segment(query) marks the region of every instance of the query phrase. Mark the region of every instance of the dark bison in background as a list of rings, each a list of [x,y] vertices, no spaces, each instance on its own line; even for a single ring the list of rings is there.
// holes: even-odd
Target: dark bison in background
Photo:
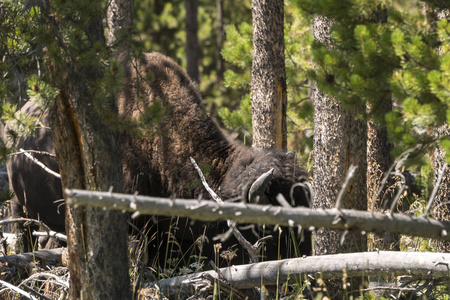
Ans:
[[[7,169],[10,188],[16,194],[11,201],[11,213],[13,218],[23,217],[41,220],[45,224],[55,231],[64,233],[65,207],[56,201],[63,198],[61,183],[60,179],[50,174],[41,167],[31,161],[22,154],[12,155],[7,164]],[[36,127],[35,131],[31,136],[23,137],[19,137],[13,142],[6,132],[11,129],[6,125],[4,137],[10,146],[14,143],[16,150],[21,149],[38,151],[31,153],[34,157],[46,165],[51,171],[59,172],[51,131],[48,125],[48,116],[42,113],[39,108],[35,103],[28,101],[21,109],[21,111],[36,118]],[[40,238],[40,247],[47,248],[58,245],[57,240]],[[29,232],[24,237],[29,239]]]
[[[123,90],[117,96],[117,102],[119,117],[127,121],[135,120],[139,125],[123,134],[121,139],[124,183],[125,192],[145,195],[190,198],[210,198],[201,183],[199,177],[190,160],[192,156],[202,169],[210,186],[223,200],[246,201],[266,204],[279,205],[275,197],[280,193],[294,206],[308,206],[307,191],[295,183],[307,181],[307,172],[296,164],[293,154],[280,151],[258,151],[244,146],[237,142],[228,140],[216,124],[206,113],[197,87],[180,67],[172,60],[159,53],[144,54],[137,60],[130,60],[126,54],[119,56],[119,62],[125,67],[125,84]],[[214,242],[211,238],[227,230],[225,222],[210,224],[181,220],[175,225],[169,223],[172,219],[152,217],[147,227],[151,239],[148,250],[151,259],[159,257],[172,258],[189,260],[192,254],[201,254],[211,259],[215,257],[212,251]],[[44,186],[55,185],[60,193],[60,184],[26,160],[21,157],[20,164],[12,164],[10,170],[12,177],[17,172],[25,173],[23,184],[30,183],[30,190],[37,185]],[[63,227],[63,219],[56,213],[56,206],[52,202],[54,197],[42,197],[47,192],[35,190],[35,196],[15,207],[25,204],[44,219],[43,213],[56,218],[48,221],[48,225]],[[277,231],[266,229],[265,235],[273,235],[272,239],[266,240],[264,255],[271,260],[278,257],[279,243],[282,257],[294,256],[293,252],[287,252],[294,245],[286,241],[291,237],[285,229],[280,242]],[[300,254],[311,254],[311,240],[310,233],[306,232],[304,241],[297,240],[296,246],[300,246]],[[252,185],[260,176],[273,168],[273,175],[261,189],[254,189]],[[259,239],[253,234],[262,234],[262,230],[258,226],[243,232],[252,244]],[[176,232],[174,236],[176,240],[173,244],[165,242],[168,238],[167,229],[170,225]],[[202,252],[198,251],[198,242],[193,242],[204,233],[206,237]],[[233,263],[249,261],[239,246],[238,257]],[[221,245],[223,250],[239,242],[232,237]],[[155,106],[164,114],[150,113],[156,111]],[[30,200],[40,203],[31,203]]]

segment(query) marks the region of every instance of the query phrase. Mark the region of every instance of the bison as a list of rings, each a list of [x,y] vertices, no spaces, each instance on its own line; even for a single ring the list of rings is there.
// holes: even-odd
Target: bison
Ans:
[[[307,172],[297,164],[293,154],[277,150],[259,151],[244,146],[238,142],[229,140],[205,110],[197,86],[173,60],[159,53],[146,53],[138,59],[132,59],[126,54],[119,55],[118,60],[125,71],[124,88],[115,96],[120,120],[128,123],[128,129],[121,134],[124,192],[156,196],[191,198],[209,198],[190,159],[192,157],[202,169],[209,185],[223,200],[246,201],[264,204],[279,205],[275,197],[280,193],[294,206],[308,206],[308,192],[296,183],[306,181],[308,176]],[[212,237],[227,230],[224,222],[208,224],[183,220],[174,225],[170,218],[159,218],[153,217],[147,225],[151,239],[148,252],[151,258],[166,257],[187,258],[202,254],[210,258],[214,257]],[[293,245],[281,240],[289,238],[286,229],[280,238],[277,231],[267,233],[275,236],[272,240],[266,240],[265,256],[270,259],[278,258],[278,243],[281,247],[281,257],[291,256],[286,249]],[[39,208],[38,213],[51,210],[54,214],[57,208],[48,202],[39,205],[30,203],[30,200],[37,202],[42,195],[36,195],[21,205]],[[300,254],[311,254],[311,242],[310,233],[306,232],[304,241],[297,240],[297,247],[300,242]],[[255,188],[254,182],[262,175],[267,173],[272,168],[272,174],[266,181],[262,188]],[[259,238],[250,233],[261,234],[262,231],[258,226],[243,234],[253,243]],[[42,181],[46,175],[38,177],[33,172],[27,175],[43,182],[39,185],[56,184],[60,189],[60,183]],[[227,249],[238,242],[232,238],[222,244],[222,249]],[[56,218],[48,223],[63,226],[62,218]],[[9,170],[13,176],[21,167],[17,164]],[[249,260],[243,255],[238,255],[235,261],[244,262]],[[167,234],[168,228],[177,228],[175,235]],[[198,236],[203,236],[205,243],[199,243]],[[196,251],[199,244],[203,245],[202,251]],[[171,251],[175,244],[178,251]],[[176,241],[167,242],[175,236]],[[30,163],[22,160],[23,165]]]
[[[15,194],[11,201],[11,214],[13,218],[24,217],[41,220],[45,224],[49,226],[52,230],[59,232],[64,232],[65,209],[64,205],[60,205],[57,200],[63,199],[61,182],[60,179],[50,174],[41,167],[31,161],[22,154],[13,155],[7,163],[7,169],[10,188]],[[36,117],[37,125],[33,134],[29,136],[19,137],[14,141],[9,138],[8,131],[12,130],[6,125],[3,139],[8,141],[9,146],[14,145],[16,149],[34,150],[33,156],[44,164],[50,169],[55,172],[59,172],[58,164],[55,153],[55,149],[50,128],[48,126],[48,115],[42,112],[35,103],[28,101],[20,110],[28,116]],[[47,248],[60,244],[56,239],[50,239],[40,238],[40,247]],[[28,242],[29,232],[25,236]],[[29,249],[27,242],[24,248]]]

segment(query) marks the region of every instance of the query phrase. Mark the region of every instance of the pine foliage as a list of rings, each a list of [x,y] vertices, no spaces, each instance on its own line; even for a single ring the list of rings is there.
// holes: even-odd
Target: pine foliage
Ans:
[[[343,105],[353,109],[357,109],[360,117],[373,116],[377,122],[387,128],[391,141],[395,145],[394,156],[414,148],[416,155],[437,142],[433,133],[434,129],[450,121],[450,95],[448,91],[450,58],[449,49],[450,25],[448,20],[441,20],[434,25],[427,21],[423,13],[423,4],[428,4],[432,9],[439,10],[448,8],[448,1],[397,1],[351,0],[336,1],[328,0],[317,1],[305,0],[297,0],[296,4],[308,13],[321,15],[333,20],[331,49],[315,41],[312,45],[315,69],[309,71],[309,76],[316,82],[319,89],[338,98]],[[447,161],[450,162],[450,141],[448,136],[438,140],[447,153]],[[381,108],[385,99],[393,99],[394,109],[386,115]],[[369,102],[371,111],[364,109]]]

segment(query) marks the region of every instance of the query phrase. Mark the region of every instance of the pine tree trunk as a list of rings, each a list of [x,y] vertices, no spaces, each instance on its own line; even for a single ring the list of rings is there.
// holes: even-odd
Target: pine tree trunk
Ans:
[[[117,134],[101,124],[99,116],[92,109],[88,109],[92,104],[86,100],[92,98],[84,88],[86,81],[92,79],[83,72],[71,72],[66,76],[65,85],[51,110],[52,122],[51,126],[59,159],[63,187],[93,190],[108,190],[111,185],[115,191],[120,191],[122,187],[120,151]],[[129,299],[129,287],[127,245],[127,228],[125,215],[121,212],[115,211],[105,211],[101,209],[68,207],[66,217],[66,228],[70,261],[70,273],[71,299],[125,299]]]
[[[313,204],[314,208],[331,208],[335,207],[338,194],[345,180],[348,170],[351,165],[357,166],[355,173],[351,179],[344,196],[342,208],[367,210],[367,202],[366,171],[367,167],[366,156],[366,144],[367,128],[365,122],[354,119],[355,115],[346,109],[341,107],[337,100],[316,91],[314,95],[315,116],[314,139],[314,194],[315,200]],[[359,232],[348,232],[342,245],[339,244],[343,233],[329,230],[317,230],[315,237],[315,254],[320,255],[325,254],[366,251],[366,238]]]
[[[314,122],[314,195],[313,208],[331,208],[336,206],[337,197],[344,183],[350,165],[358,166],[347,187],[342,200],[342,208],[349,208],[363,210],[367,210],[367,185],[366,181],[367,167],[366,151],[367,147],[367,124],[360,120],[355,120],[355,114],[341,106],[337,100],[316,90],[314,94],[314,105],[315,109]],[[331,230],[320,229],[315,231],[314,245],[316,255],[367,251],[367,238],[359,232],[339,232]],[[330,32],[332,21],[322,17],[315,17],[313,33],[316,39],[327,46],[332,47]],[[342,281],[328,282],[328,290],[333,297],[343,293]],[[347,290],[358,290],[361,283],[361,278],[350,279],[350,286]]]
[[[252,7],[253,29],[253,57],[251,87],[252,109],[253,142],[252,146],[257,149],[270,148],[277,148],[286,149],[287,140],[286,113],[287,102],[284,45],[284,0],[265,1],[261,0],[252,0]]]
[[[198,64],[199,60],[199,54],[198,31],[198,22],[197,18],[198,10],[198,0],[186,0],[186,45],[187,67],[187,73],[191,79],[197,83],[200,81]]]
[[[217,18],[217,38],[216,61],[216,66],[218,85],[222,90],[222,84],[224,77],[224,60],[221,54],[222,49],[225,38],[224,21],[223,10],[223,0],[216,0]]]
[[[107,11],[108,40],[108,44],[111,45],[116,42],[119,30],[130,30],[127,32],[131,34],[131,29],[133,17],[133,5],[134,1],[128,0],[110,0]],[[125,39],[131,35],[126,34]],[[129,45],[127,42],[125,46]]]
[[[122,173],[119,138],[118,134],[105,125],[95,109],[92,100],[94,96],[89,88],[89,83],[94,82],[102,77],[102,72],[94,67],[79,64],[74,60],[68,65],[57,66],[61,72],[54,74],[56,82],[60,82],[60,92],[54,103],[50,105],[50,115],[52,132],[58,157],[63,187],[93,190],[107,190],[112,186],[116,192],[122,190]],[[128,271],[126,215],[119,211],[106,211],[96,208],[80,208],[68,206],[66,210],[66,231],[68,238],[70,281],[70,299],[130,299],[130,284]],[[98,42],[105,43],[102,21],[102,14],[98,12],[98,18],[93,18],[86,29],[86,33],[92,44]]]

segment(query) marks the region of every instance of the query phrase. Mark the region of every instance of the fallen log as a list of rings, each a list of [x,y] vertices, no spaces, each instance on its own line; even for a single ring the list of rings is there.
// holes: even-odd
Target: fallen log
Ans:
[[[212,281],[220,279],[227,282],[236,289],[244,289],[263,286],[272,286],[285,283],[297,283],[314,278],[329,279],[342,278],[344,268],[347,277],[360,276],[375,276],[379,275],[390,276],[408,275],[415,279],[450,279],[450,254],[440,253],[379,251],[375,252],[353,253],[317,256],[271,261],[245,265],[233,266],[219,269],[219,271],[209,271],[176,277],[155,282],[152,286],[157,286],[162,293],[171,299],[176,298],[180,295],[192,295],[205,286],[214,286]]]
[[[38,262],[43,265],[50,265],[48,264],[57,265],[62,265],[62,254],[65,248],[56,248],[58,249],[43,250],[25,253],[5,256],[0,256],[0,263],[5,265],[11,264],[24,266],[32,269],[36,264]]]
[[[213,201],[200,200],[172,199],[105,192],[99,192],[80,190],[66,190],[66,201],[75,206],[79,205],[135,212],[142,214],[186,217],[197,220],[203,221],[234,220],[240,223],[246,223],[289,226],[301,226],[308,229],[323,228],[341,230],[350,230],[363,233],[371,232],[380,233],[396,233],[450,241],[450,222],[421,217],[417,217],[399,213],[390,213],[372,212],[343,209],[312,209],[301,207],[290,208],[241,203],[217,203]]]

